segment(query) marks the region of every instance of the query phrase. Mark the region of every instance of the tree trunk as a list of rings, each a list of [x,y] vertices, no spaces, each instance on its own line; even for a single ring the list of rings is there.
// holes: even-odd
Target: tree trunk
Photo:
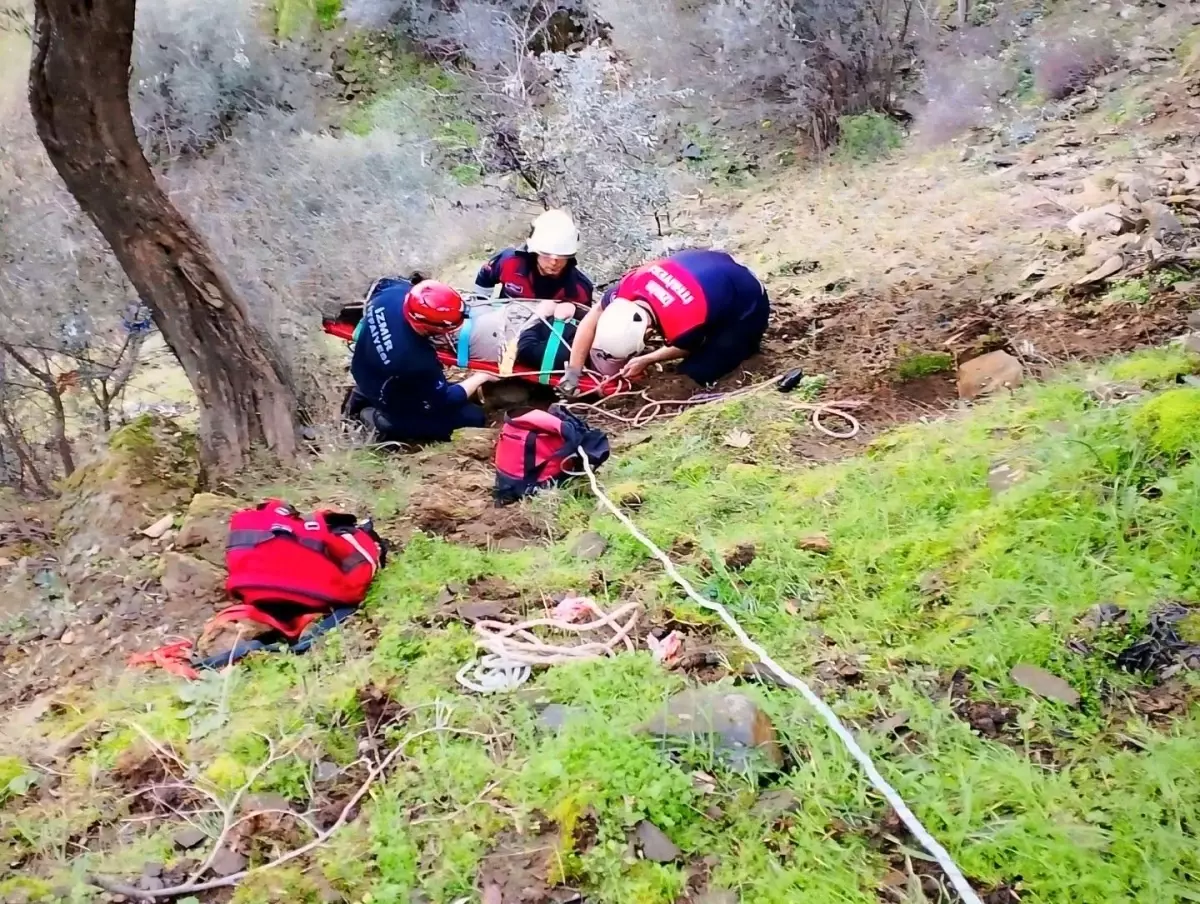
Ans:
[[[294,419],[298,402],[271,342],[249,323],[246,307],[197,232],[169,200],[155,178],[136,137],[129,102],[129,81],[136,0],[36,0],[30,101],[38,132],[51,160],[74,197],[103,234],[188,377],[200,403],[202,462],[208,479],[237,475],[255,447],[264,445],[281,461],[294,457],[297,447]]]

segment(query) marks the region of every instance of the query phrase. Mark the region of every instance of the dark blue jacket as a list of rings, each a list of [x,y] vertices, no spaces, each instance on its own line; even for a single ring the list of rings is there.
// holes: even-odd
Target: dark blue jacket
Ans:
[[[403,303],[413,285],[406,280],[390,280],[381,286],[365,308],[361,333],[355,344],[351,365],[351,372],[359,392],[396,419],[437,420],[450,409],[460,409],[468,399],[461,386],[447,382],[443,368],[430,341],[415,332],[403,315]]]

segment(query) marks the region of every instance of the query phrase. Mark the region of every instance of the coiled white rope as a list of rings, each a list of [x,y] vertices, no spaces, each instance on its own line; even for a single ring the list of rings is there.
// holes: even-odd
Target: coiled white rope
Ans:
[[[465,664],[456,675],[457,682],[462,686],[477,693],[491,693],[513,691],[529,680],[531,672],[530,666],[525,663],[508,659],[496,654],[486,654],[479,659]]]
[[[676,568],[670,558],[643,533],[603,492],[585,452],[581,446],[579,458],[592,490],[602,506],[618,520],[664,567],[669,576],[701,607],[717,614],[744,647],[758,657],[763,665],[782,682],[798,691],[817,712],[862,768],[873,787],[882,795],[914,837],[939,865],[965,904],[983,904],[945,848],[928,832],[897,791],[880,773],[868,754],[864,751],[830,707],[803,681],[779,665],[761,645],[754,641],[723,605],[701,596]]]

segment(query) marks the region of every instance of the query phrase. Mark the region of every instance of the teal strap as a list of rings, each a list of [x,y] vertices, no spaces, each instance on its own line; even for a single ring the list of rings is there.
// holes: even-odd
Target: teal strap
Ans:
[[[472,319],[468,316],[464,321],[460,329],[457,346],[457,358],[456,363],[459,368],[467,368],[469,361],[469,342],[472,324]]]
[[[357,324],[352,335],[351,343],[356,343],[358,340],[365,324],[365,311],[364,316]]]
[[[562,335],[566,322],[561,320],[555,320],[551,328],[551,333],[543,356],[539,378],[539,382],[543,384],[549,384],[550,374],[553,369],[554,360],[558,350],[562,343]]]

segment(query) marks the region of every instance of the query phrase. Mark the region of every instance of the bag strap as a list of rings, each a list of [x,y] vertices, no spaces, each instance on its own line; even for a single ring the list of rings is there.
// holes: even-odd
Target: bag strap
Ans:
[[[551,332],[542,359],[539,377],[540,384],[550,384],[550,374],[552,370],[555,357],[563,341],[562,337],[566,322],[561,320],[555,320],[551,328]]]
[[[267,530],[246,529],[229,531],[226,549],[252,549],[278,538],[288,539],[332,562],[344,572],[348,573],[364,562],[370,563],[373,575],[378,569],[379,564],[351,534],[342,535],[358,551],[344,558],[334,555],[325,542],[315,537],[302,536],[285,526],[280,525]]]
[[[459,332],[457,344],[457,352],[456,363],[459,368],[467,368],[469,361],[469,343],[473,319],[468,315],[464,320]]]

